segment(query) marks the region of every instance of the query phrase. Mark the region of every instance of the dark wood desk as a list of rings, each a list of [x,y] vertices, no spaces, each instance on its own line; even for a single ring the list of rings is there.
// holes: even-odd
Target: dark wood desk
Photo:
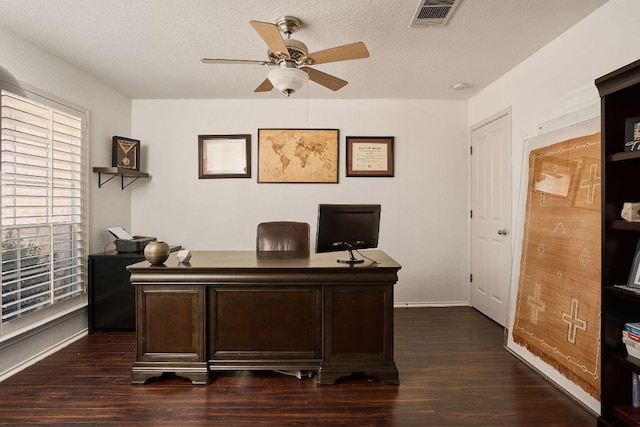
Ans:
[[[120,253],[114,250],[88,255],[88,333],[92,334],[99,329],[135,329],[135,290],[130,281],[130,276],[126,266],[146,260],[142,252]],[[174,252],[180,249],[180,246],[172,246],[170,251]]]
[[[338,379],[356,372],[378,377],[383,383],[398,384],[398,373],[393,357],[393,289],[400,265],[382,251],[371,250],[362,252],[378,262],[352,265],[338,264],[336,260],[341,253],[312,254],[309,258],[293,258],[282,253],[263,254],[252,251],[195,251],[188,265],[179,264],[174,254],[162,266],[151,266],[145,261],[127,267],[136,290],[137,359],[132,369],[132,384],[142,384],[150,378],[169,372],[188,378],[195,384],[208,384],[212,371],[229,370],[304,370],[317,371],[319,384],[333,384]]]

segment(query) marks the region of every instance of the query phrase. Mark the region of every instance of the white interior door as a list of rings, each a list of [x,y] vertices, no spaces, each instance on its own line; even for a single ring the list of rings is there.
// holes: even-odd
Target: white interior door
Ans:
[[[501,325],[506,325],[512,260],[511,241],[511,114],[508,112],[473,129],[471,133],[471,273],[471,305]]]

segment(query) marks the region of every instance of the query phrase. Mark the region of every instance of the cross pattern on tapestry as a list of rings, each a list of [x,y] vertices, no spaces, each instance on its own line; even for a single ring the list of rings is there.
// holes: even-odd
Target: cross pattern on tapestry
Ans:
[[[513,331],[513,340],[550,365],[595,398],[599,398],[600,342],[600,273],[601,269],[600,220],[600,133],[592,135],[571,139],[531,151],[529,155],[529,167],[522,253]]]

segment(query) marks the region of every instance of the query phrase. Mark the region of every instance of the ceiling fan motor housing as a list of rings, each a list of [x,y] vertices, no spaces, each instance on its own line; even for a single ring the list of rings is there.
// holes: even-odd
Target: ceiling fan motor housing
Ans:
[[[273,52],[270,49],[268,52],[269,57],[272,62],[276,64],[280,64],[283,60],[288,59],[295,61],[298,66],[303,65],[310,65],[310,61],[307,57],[308,53],[308,49],[306,45],[298,40],[292,39],[285,39],[284,41],[289,51],[289,57],[284,56]]]
[[[289,15],[285,15],[277,19],[275,24],[281,32],[289,37],[293,33],[299,30],[302,26],[302,21],[298,18]]]

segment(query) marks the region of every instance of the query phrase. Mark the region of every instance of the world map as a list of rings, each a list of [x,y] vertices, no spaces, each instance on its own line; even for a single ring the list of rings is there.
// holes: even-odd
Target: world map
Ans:
[[[258,134],[259,144],[259,161],[258,182],[295,182],[300,183],[311,182],[338,183],[337,163],[338,151],[338,129],[318,130],[294,129],[260,129]]]

